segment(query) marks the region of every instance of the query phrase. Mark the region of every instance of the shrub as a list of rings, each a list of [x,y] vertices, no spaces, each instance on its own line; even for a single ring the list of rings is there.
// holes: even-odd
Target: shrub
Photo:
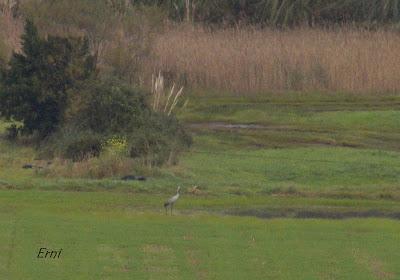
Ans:
[[[142,159],[143,163],[148,166],[159,166],[166,162],[170,164],[176,164],[178,154],[183,150],[187,148],[193,143],[191,138],[180,124],[175,117],[166,115],[161,113],[153,113],[150,117],[147,128],[138,130],[130,135],[129,141],[130,149],[130,156],[134,158],[138,158]]]
[[[147,102],[145,94],[139,90],[133,88],[126,85],[117,79],[113,78],[105,78],[104,80],[96,79],[89,80],[72,89],[69,93],[68,109],[66,113],[66,122],[73,125],[83,131],[89,131],[110,137],[121,135],[126,135],[145,125],[151,112]]]
[[[127,156],[128,154],[128,145],[126,137],[111,137],[111,138],[107,140],[103,143],[101,147],[103,154],[105,154],[113,156]]]
[[[89,156],[96,156],[103,154],[125,155],[133,158],[148,166],[159,166],[165,163],[176,163],[178,154],[191,145],[191,138],[185,131],[183,127],[173,115],[169,115],[163,112],[156,112],[152,110],[147,99],[147,95],[141,91],[128,86],[116,79],[111,78],[104,80],[94,79],[81,84],[69,93],[70,99],[68,105],[69,109],[66,113],[64,128],[58,133],[52,137],[50,141],[55,149],[55,154],[75,160],[81,160]]]
[[[14,124],[10,125],[10,126],[6,128],[6,139],[7,139],[11,141],[13,141],[17,138],[18,134],[18,128],[16,124]]]
[[[66,125],[40,143],[40,151],[41,157],[50,158],[55,157],[57,158],[70,159],[74,161],[81,161],[88,158],[100,156],[104,140],[104,136],[94,133],[88,131],[84,131],[72,125]]]
[[[75,161],[80,161],[86,158],[100,155],[102,142],[98,137],[91,135],[87,134],[83,134],[82,136],[76,138],[70,143],[66,145],[65,149],[64,158],[70,158]]]

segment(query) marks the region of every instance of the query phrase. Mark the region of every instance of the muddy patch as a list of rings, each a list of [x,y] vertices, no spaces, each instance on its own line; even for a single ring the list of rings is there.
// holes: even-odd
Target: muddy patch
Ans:
[[[200,123],[191,123],[187,124],[187,127],[193,129],[198,129],[221,130],[255,130],[276,131],[285,132],[290,131],[290,132],[313,133],[322,133],[328,134],[337,133],[337,131],[333,130],[318,128],[309,128],[311,127],[304,128],[296,126],[290,125],[266,125],[250,123],[246,124],[240,123],[218,122],[202,122]]]
[[[209,122],[205,123],[196,123],[188,124],[189,128],[212,129],[265,129],[272,128],[267,126],[256,124],[236,124],[221,122]]]

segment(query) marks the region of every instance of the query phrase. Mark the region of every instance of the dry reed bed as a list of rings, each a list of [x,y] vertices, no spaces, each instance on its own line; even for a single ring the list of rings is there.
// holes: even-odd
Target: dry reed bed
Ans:
[[[214,89],[246,93],[292,90],[316,90],[358,92],[381,92],[400,90],[400,34],[390,31],[370,31],[345,28],[334,30],[310,29],[304,28],[282,31],[265,29],[259,30],[248,28],[227,29],[214,31],[209,31],[203,28],[186,28],[179,27],[170,29],[162,35],[157,37],[153,46],[154,59],[147,68],[161,70],[175,79],[179,79],[196,88]]]

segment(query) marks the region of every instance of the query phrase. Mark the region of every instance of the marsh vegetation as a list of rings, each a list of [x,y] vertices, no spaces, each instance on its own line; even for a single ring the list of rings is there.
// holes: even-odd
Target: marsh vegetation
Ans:
[[[28,0],[24,1],[0,1],[0,212],[0,279],[72,278],[79,279],[248,279],[397,279],[400,274],[398,223],[400,216],[400,100],[398,19],[400,6],[397,0],[377,1],[293,1],[289,0],[207,1],[97,1],[75,0],[47,1]],[[61,262],[31,262],[40,247],[63,248]],[[166,217],[162,203],[175,192],[177,184],[182,186],[181,196],[174,207],[174,215]],[[140,177],[144,180],[121,180]]]

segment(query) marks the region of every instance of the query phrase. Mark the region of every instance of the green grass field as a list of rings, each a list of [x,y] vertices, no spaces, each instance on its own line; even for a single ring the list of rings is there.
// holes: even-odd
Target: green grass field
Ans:
[[[40,155],[28,144],[12,144],[0,138],[0,249],[0,279],[325,279],[400,279],[400,273],[400,203],[400,97],[396,96],[298,95],[294,94],[253,99],[205,97],[191,98],[188,108],[178,114],[192,132],[195,141],[192,149],[183,155],[178,165],[150,172],[147,182],[124,182],[115,177],[102,180],[86,178],[71,179],[50,177],[42,170],[22,169],[22,165],[35,162]],[[178,184],[183,186],[183,194],[176,207],[176,215],[166,217],[162,205],[164,199],[173,194]],[[63,248],[63,257],[55,260],[40,260],[35,257],[40,247]],[[196,195],[187,192],[194,185],[199,186],[200,193]],[[4,129],[6,123],[0,123],[0,130]]]
[[[2,242],[0,274],[1,279],[214,279],[395,279],[400,273],[399,252],[400,248],[399,223],[393,220],[377,219],[323,220],[283,219],[264,220],[255,218],[226,216],[201,212],[185,212],[181,210],[173,217],[166,217],[158,204],[153,205],[156,199],[133,194],[75,193],[24,191],[1,191],[1,223],[0,234]],[[36,259],[40,247],[63,249],[61,259]]]

